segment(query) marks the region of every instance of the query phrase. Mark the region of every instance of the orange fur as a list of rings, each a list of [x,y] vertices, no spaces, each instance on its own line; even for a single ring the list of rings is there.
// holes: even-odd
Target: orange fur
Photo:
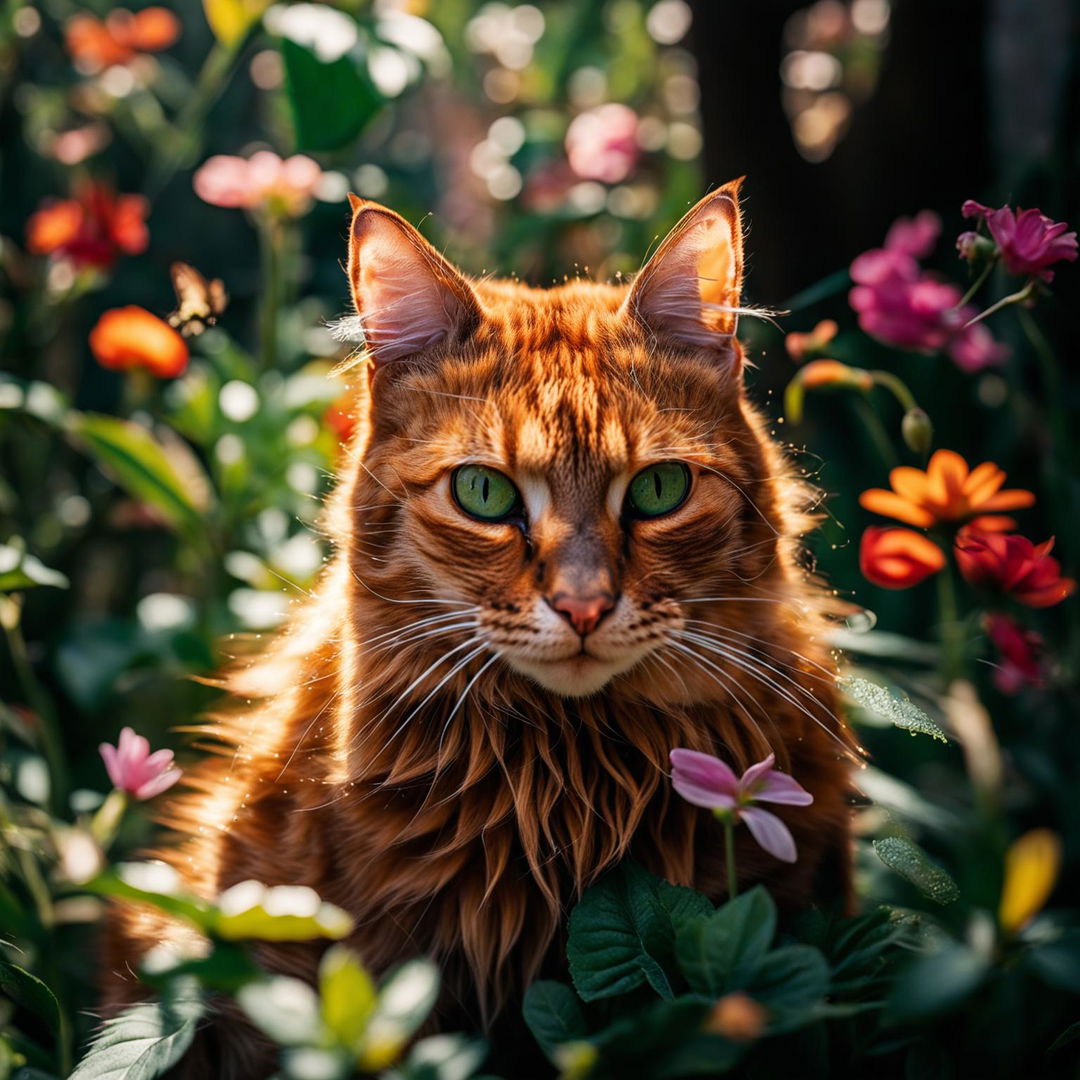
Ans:
[[[566,910],[589,883],[629,854],[668,879],[723,896],[722,844],[715,821],[671,794],[667,754],[676,745],[718,753],[740,769],[771,751],[816,797],[810,809],[779,809],[795,835],[800,862],[788,868],[739,835],[739,877],[764,881],[788,907],[808,901],[817,875],[831,862],[846,889],[850,740],[837,716],[832,660],[821,638],[831,600],[799,564],[799,538],[811,525],[812,492],[796,478],[743,391],[734,328],[742,261],[736,185],[729,185],[691,211],[630,289],[579,281],[546,292],[506,281],[467,281],[392,212],[355,200],[349,272],[369,346],[356,367],[358,431],[325,520],[336,553],[318,588],[263,657],[237,665],[224,681],[238,703],[208,729],[218,751],[188,774],[188,793],[168,801],[162,816],[179,838],[165,853],[195,891],[208,896],[243,879],[309,885],[358,919],[351,942],[376,972],[417,953],[435,955],[446,972],[447,1000],[478,1019],[494,1016],[557,957]],[[483,523],[465,516],[448,496],[448,474],[463,462],[485,463],[512,476],[526,495],[527,524]],[[689,463],[694,485],[686,504],[664,518],[629,522],[619,516],[619,487],[644,464],[673,458]],[[113,919],[107,940],[108,1001],[115,1004],[139,994],[129,966],[167,930],[154,912],[126,907]],[[565,659],[567,630],[542,600],[556,588],[585,588],[608,585],[619,605],[575,656]],[[313,977],[319,947],[264,945],[259,958],[272,970]],[[254,1042],[231,1074],[262,1076]],[[403,356],[402,338],[423,344]]]

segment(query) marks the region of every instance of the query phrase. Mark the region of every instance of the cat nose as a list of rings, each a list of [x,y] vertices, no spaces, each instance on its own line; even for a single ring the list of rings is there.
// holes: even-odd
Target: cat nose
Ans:
[[[560,592],[549,598],[545,598],[554,611],[563,616],[581,637],[594,632],[605,616],[615,608],[616,599],[611,593],[605,592],[597,593],[587,596],[579,596],[564,592]]]

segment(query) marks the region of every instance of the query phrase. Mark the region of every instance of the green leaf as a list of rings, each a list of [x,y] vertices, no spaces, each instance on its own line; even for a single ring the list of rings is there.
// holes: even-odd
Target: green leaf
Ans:
[[[525,1022],[548,1058],[553,1061],[553,1052],[560,1044],[583,1039],[587,1033],[587,1024],[578,998],[570,987],[556,981],[542,980],[531,985],[525,995],[523,1009]]]
[[[873,841],[873,848],[883,863],[911,883],[925,896],[942,905],[953,903],[960,897],[959,889],[952,877],[942,868],[936,864],[916,845],[905,837],[893,836]]]
[[[255,881],[244,881],[220,894],[211,929],[214,934],[226,940],[304,941],[322,938],[337,940],[347,936],[353,928],[355,922],[344,910],[321,900],[315,891],[305,886],[267,886]]]
[[[711,903],[699,893],[663,882],[629,860],[588,890],[570,915],[567,955],[573,984],[585,1002],[628,992],[647,982],[664,998],[673,996],[666,968],[673,965],[676,928],[713,910]]]
[[[895,982],[887,1006],[887,1014],[890,1019],[901,1022],[915,1021],[953,1009],[964,1001],[981,983],[989,967],[987,959],[966,946],[953,942],[949,942],[934,951],[924,955],[900,973]]]
[[[0,411],[8,410],[24,412],[48,424],[57,425],[62,422],[69,403],[64,395],[48,382],[20,380],[5,374],[0,374]]]
[[[368,75],[362,60],[351,53],[327,63],[320,60],[310,48],[284,37],[279,44],[284,65],[286,90],[298,148],[302,151],[327,151],[343,147],[357,137],[381,109],[383,102]]]
[[[676,948],[678,963],[690,986],[696,991],[716,996],[745,986],[752,980],[771,944],[776,931],[776,909],[771,897],[761,885],[728,902],[708,917],[699,917],[685,925],[677,935]]]
[[[152,888],[144,887],[143,877],[160,869],[167,873],[169,868],[154,863],[144,864],[135,863],[122,865],[106,871],[83,886],[86,891],[123,900],[148,904],[184,920],[204,932],[209,932],[213,926],[217,914],[215,909],[204,901],[195,897],[159,887]]]
[[[853,701],[862,708],[913,734],[925,734],[944,742],[948,742],[948,736],[925,712],[905,696],[897,696],[884,687],[860,677],[849,676],[839,681],[839,688]]]
[[[130,421],[92,413],[72,413],[68,421],[68,428],[77,444],[93,456],[100,466],[132,497],[155,508],[171,526],[191,536],[200,536],[205,530],[204,515],[210,504],[210,485],[205,473],[195,458],[178,439],[167,447],[144,428]]]
[[[818,949],[805,945],[790,945],[773,950],[762,961],[747,990],[750,995],[768,1008],[770,1014],[769,1031],[774,1032],[791,1029],[812,1018],[814,1009],[823,999],[829,990],[830,974],[825,958]]]
[[[481,1040],[469,1039],[459,1035],[435,1035],[419,1041],[412,1048],[406,1060],[398,1071],[401,1080],[468,1080],[482,1064],[487,1055],[487,1045]]]
[[[182,979],[167,988],[160,1001],[133,1006],[105,1024],[68,1080],[149,1080],[163,1075],[183,1057],[192,1042],[205,1006],[194,980]]]
[[[376,1004],[377,994],[374,982],[353,952],[346,947],[338,945],[328,950],[321,961],[319,971],[319,990],[323,1022],[343,1047],[355,1048],[359,1043]]]
[[[368,1023],[357,1059],[360,1069],[367,1071],[378,1071],[394,1063],[400,1056],[408,1042],[427,1018],[437,999],[440,981],[439,969],[429,960],[418,959],[405,963],[394,970],[380,988],[379,997]]]
[[[34,556],[27,553],[21,541],[16,542],[0,543],[0,592],[9,592],[39,586],[50,586],[60,588],[68,588],[69,582],[65,575],[44,565]]]
[[[1057,940],[1033,948],[1028,955],[1028,964],[1044,982],[1053,987],[1074,994],[1080,994],[1080,929],[1066,930]]]
[[[0,959],[0,992],[21,1006],[31,1011],[46,1022],[54,1033],[59,1031],[62,1023],[59,1003],[50,988],[39,978],[19,966]]]
[[[253,1024],[280,1046],[295,1046],[316,1045],[321,1039],[324,1032],[320,1014],[318,997],[310,986],[301,980],[285,976],[269,976],[248,983],[237,992],[236,999]]]

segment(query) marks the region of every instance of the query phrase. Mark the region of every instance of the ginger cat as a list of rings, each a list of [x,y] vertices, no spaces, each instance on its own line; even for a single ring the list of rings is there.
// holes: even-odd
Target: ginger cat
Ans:
[[[778,808],[799,846],[796,865],[781,864],[739,830],[739,877],[767,883],[782,906],[805,904],[826,877],[833,894],[847,890],[850,741],[837,714],[833,661],[820,639],[830,599],[796,561],[811,499],[744,394],[737,324],[743,267],[738,181],[707,195],[684,217],[629,287],[578,281],[548,290],[464,276],[393,211],[354,198],[347,273],[367,346],[358,364],[358,427],[325,521],[336,552],[316,592],[264,656],[226,677],[239,704],[210,728],[222,751],[187,774],[189,792],[166,803],[163,819],[180,837],[166,854],[194,891],[210,896],[240,880],[309,885],[358,920],[350,942],[376,973],[416,954],[434,955],[445,972],[445,1020],[472,1027],[518,1010],[522,989],[542,970],[558,970],[566,911],[589,882],[630,854],[658,874],[723,897],[721,829],[708,814],[672,795],[668,751],[680,746],[719,754],[740,770],[770,752],[815,796],[810,808]],[[179,930],[154,911],[119,909],[106,935],[107,1003],[113,1008],[143,993],[131,972],[147,948]],[[262,1077],[273,1071],[274,1051],[232,1018],[193,1051],[188,1076]],[[270,970],[312,978],[323,945],[263,945],[258,958]]]

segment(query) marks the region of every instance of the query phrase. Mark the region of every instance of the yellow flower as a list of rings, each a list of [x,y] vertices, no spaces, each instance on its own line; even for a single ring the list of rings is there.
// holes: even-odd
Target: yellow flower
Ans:
[[[1005,874],[998,916],[1001,928],[1011,933],[1022,929],[1041,909],[1052,891],[1058,875],[1061,859],[1061,841],[1057,834],[1047,829],[1035,829],[1021,836],[1008,850],[1005,861]]]

